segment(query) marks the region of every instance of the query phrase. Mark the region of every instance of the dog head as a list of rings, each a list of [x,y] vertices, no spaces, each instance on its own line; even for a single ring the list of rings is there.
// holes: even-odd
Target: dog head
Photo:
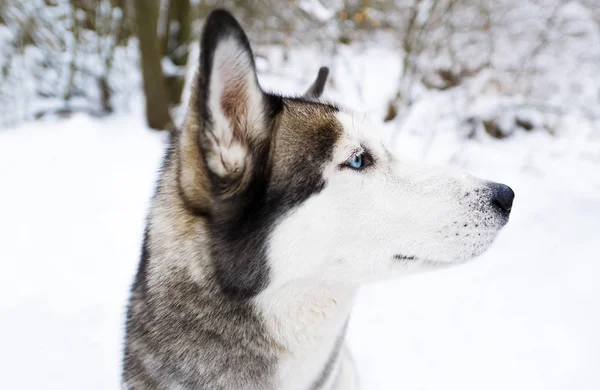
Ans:
[[[283,284],[300,279],[315,279],[357,284],[423,268],[463,261],[478,255],[488,248],[501,227],[508,221],[514,195],[511,188],[446,169],[411,163],[393,156],[376,137],[376,131],[363,118],[318,100],[327,75],[324,69],[305,96],[285,97],[263,91],[258,82],[252,51],[244,31],[229,13],[217,9],[207,19],[201,41],[200,68],[186,121],[177,139],[179,194],[195,216],[205,219],[209,237],[211,258],[219,284],[225,291],[241,297],[254,296],[268,284]]]

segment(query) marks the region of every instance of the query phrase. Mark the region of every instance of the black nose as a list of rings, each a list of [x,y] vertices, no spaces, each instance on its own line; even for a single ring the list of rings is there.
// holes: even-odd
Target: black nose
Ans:
[[[488,185],[491,190],[491,203],[500,210],[505,213],[510,213],[515,195],[512,189],[508,186],[503,184],[496,183],[492,183]]]

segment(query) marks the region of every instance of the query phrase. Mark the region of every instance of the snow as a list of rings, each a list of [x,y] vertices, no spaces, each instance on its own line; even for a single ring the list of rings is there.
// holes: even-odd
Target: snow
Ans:
[[[365,389],[600,389],[600,286],[598,282],[600,241],[600,133],[596,122],[575,110],[565,111],[559,119],[534,111],[535,122],[554,121],[556,136],[537,127],[528,133],[518,129],[506,140],[493,139],[481,131],[467,141],[456,130],[465,114],[492,112],[506,103],[504,99],[471,98],[461,90],[425,94],[401,121],[380,126],[389,146],[402,156],[442,164],[450,164],[476,175],[511,185],[517,194],[511,220],[488,253],[468,264],[365,287],[359,296],[350,325],[348,339]],[[101,119],[78,114],[68,119],[48,118],[0,131],[0,256],[2,267],[0,274],[0,364],[3,368],[3,389],[118,389],[126,299],[137,265],[146,211],[167,135],[146,129],[139,95],[132,95],[128,109]],[[261,75],[261,82],[271,90],[303,92],[322,64],[331,66],[334,82],[327,87],[327,97],[372,115],[376,122],[383,117],[387,100],[394,93],[400,60],[377,47],[359,55],[342,48],[337,59],[325,64],[314,61],[315,52],[295,51],[287,66],[276,52],[269,59],[270,68],[279,71]]]

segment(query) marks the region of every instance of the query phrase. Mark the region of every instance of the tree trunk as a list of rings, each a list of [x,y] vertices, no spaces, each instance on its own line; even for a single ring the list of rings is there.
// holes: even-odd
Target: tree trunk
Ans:
[[[113,9],[119,8],[122,13],[120,21],[120,25],[118,27],[118,32],[116,42],[116,46],[125,46],[130,38],[134,35],[135,29],[133,17],[135,13],[131,3],[127,0],[111,0],[111,4]]]
[[[166,78],[169,99],[172,104],[176,105],[181,103],[181,98],[185,80],[185,68],[187,64],[188,56],[188,48],[191,38],[192,33],[191,24],[191,7],[190,0],[170,0],[169,9],[169,20],[167,25],[170,30],[176,30],[172,32],[168,30],[166,35],[168,56],[179,71],[177,74],[169,75]]]
[[[158,0],[135,0],[137,32],[141,54],[141,60],[146,107],[146,115],[148,126],[154,129],[171,129],[173,126],[169,111],[169,103],[161,63],[160,43],[157,33],[157,27],[159,12],[159,4]]]
[[[76,71],[77,73],[77,67],[76,60],[78,52],[77,48],[79,43],[79,28],[78,24],[77,15],[78,8],[76,8],[75,2],[70,3],[71,9],[71,16],[73,40],[71,50],[71,56],[70,61],[69,74],[67,83],[63,99],[65,103],[65,106],[69,106],[73,91],[73,87]]]

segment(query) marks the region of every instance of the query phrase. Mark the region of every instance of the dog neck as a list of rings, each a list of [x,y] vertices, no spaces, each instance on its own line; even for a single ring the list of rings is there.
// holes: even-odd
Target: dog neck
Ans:
[[[350,314],[356,291],[354,286],[342,284],[332,284],[308,280],[298,280],[279,286],[268,287],[255,298],[255,302],[260,314],[267,325],[269,331],[275,340],[286,349],[293,349],[297,346],[310,344],[322,341],[323,338],[336,337],[344,326]]]
[[[349,285],[324,283],[312,280],[298,280],[281,285],[268,287],[255,298],[254,303],[262,318],[269,336],[277,347],[279,359],[278,375],[279,379],[278,388],[308,388],[316,383],[319,379],[334,376],[348,321],[357,289]]]

